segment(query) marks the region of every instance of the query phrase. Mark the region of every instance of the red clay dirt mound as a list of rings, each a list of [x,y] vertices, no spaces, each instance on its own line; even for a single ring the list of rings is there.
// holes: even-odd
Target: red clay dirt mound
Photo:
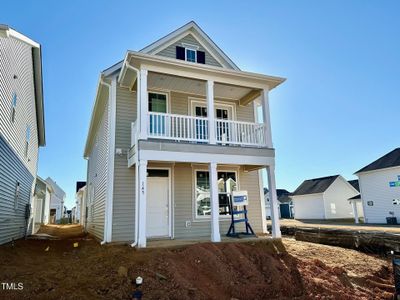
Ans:
[[[101,246],[91,236],[67,239],[46,241],[42,240],[20,240],[13,245],[9,244],[0,247],[0,282],[22,282],[24,286],[23,290],[13,291],[0,290],[0,299],[128,299],[133,290],[131,282],[138,276],[142,276],[144,299],[323,299],[388,299],[393,291],[393,286],[390,263],[370,255],[346,252],[351,250],[319,245],[291,241],[277,242],[268,241],[212,244],[206,243],[171,249],[149,249],[137,251],[125,245]],[[290,250],[299,249],[298,253],[293,250],[293,255],[285,250],[285,243]],[[311,257],[308,256],[313,249],[318,249]],[[80,243],[78,248],[73,247],[74,242]],[[329,259],[333,260],[331,264],[326,263]],[[341,253],[349,253],[347,257]]]

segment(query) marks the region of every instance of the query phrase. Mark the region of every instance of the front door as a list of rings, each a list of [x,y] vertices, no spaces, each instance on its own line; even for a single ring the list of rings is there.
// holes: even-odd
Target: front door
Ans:
[[[148,169],[147,186],[147,210],[146,227],[147,237],[166,237],[170,236],[169,223],[170,223],[169,216],[169,181],[168,170],[154,170]]]

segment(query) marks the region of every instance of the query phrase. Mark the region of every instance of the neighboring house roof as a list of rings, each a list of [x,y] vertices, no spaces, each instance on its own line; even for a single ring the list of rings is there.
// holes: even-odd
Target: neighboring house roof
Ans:
[[[53,180],[49,177],[46,180],[47,183],[53,188],[54,192],[55,195],[60,198],[63,199],[65,198],[66,194],[58,184]]]
[[[82,187],[86,186],[86,181],[77,181],[76,184],[76,192],[78,192]]]
[[[46,143],[45,138],[45,129],[44,110],[43,89],[42,68],[42,64],[41,45],[24,35],[18,32],[7,25],[0,24],[0,37],[7,38],[14,38],[26,43],[32,47],[33,66],[33,70],[35,93],[35,97],[36,113],[38,132],[38,138],[39,146],[45,146]]]
[[[359,183],[360,182],[356,179],[354,180],[349,180],[348,183],[353,186],[353,188],[357,189],[356,190],[360,192]]]
[[[396,148],[390,152],[361,169],[354,174],[370,171],[393,167],[400,166],[400,148]]]
[[[304,195],[311,194],[316,194],[325,192],[329,187],[340,175],[333,175],[335,176],[330,176],[312,179],[306,180],[291,194],[294,196]]]
[[[155,54],[159,52],[178,39],[178,40],[189,34],[191,34],[195,36],[199,42],[204,44],[205,48],[208,50],[222,62],[221,64],[226,67],[229,67],[236,70],[240,70],[238,66],[215,44],[212,40],[194,21],[191,21],[186,24],[163,37],[146,47],[140,50],[139,52],[150,54]]]
[[[361,194],[359,194],[357,195],[352,197],[347,200],[356,200],[361,199]]]
[[[280,203],[286,203],[292,201],[291,196],[290,198],[291,193],[288,191],[284,189],[277,189],[277,196]]]

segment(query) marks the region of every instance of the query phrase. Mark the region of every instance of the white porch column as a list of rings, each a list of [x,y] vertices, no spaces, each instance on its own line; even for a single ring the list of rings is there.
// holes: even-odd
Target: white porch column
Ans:
[[[263,116],[263,121],[266,126],[265,131],[265,137],[266,143],[269,148],[273,148],[272,142],[271,125],[270,118],[269,99],[269,95],[268,97],[269,90],[266,88],[261,91],[261,100]]]
[[[147,160],[139,160],[139,185],[138,202],[139,206],[138,219],[138,248],[142,248],[146,247],[146,217],[147,211],[146,213],[147,197]]]
[[[218,188],[217,167],[216,163],[213,162],[209,164],[209,177],[210,191],[211,213],[211,241],[214,242],[220,242],[221,240],[219,226],[219,209]]]
[[[350,200],[352,208],[353,214],[355,221],[356,225],[357,224],[359,223],[359,219],[357,207],[357,203],[356,200]]]
[[[271,214],[272,228],[272,237],[275,238],[281,238],[280,223],[279,219],[278,204],[277,196],[276,192],[275,173],[275,166],[272,165],[267,167],[268,182],[268,186],[270,197]]]
[[[140,78],[139,83],[140,85],[139,90],[140,98],[139,96],[140,104],[140,116],[139,114],[140,120],[140,139],[147,139],[147,134],[148,112],[148,96],[147,83],[147,79],[148,71],[145,69],[140,69]]]
[[[207,111],[208,121],[209,122],[208,126],[209,132],[208,130],[209,138],[209,143],[212,144],[216,144],[215,116],[214,101],[214,81],[208,80],[206,86],[207,107]]]

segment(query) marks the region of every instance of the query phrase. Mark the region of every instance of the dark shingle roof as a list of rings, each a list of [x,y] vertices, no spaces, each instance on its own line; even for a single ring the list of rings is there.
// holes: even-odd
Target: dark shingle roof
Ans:
[[[354,200],[361,199],[361,195],[359,194],[357,195],[352,197],[347,200]]]
[[[359,170],[355,173],[355,174],[363,172],[370,171],[387,168],[391,167],[400,166],[400,148],[397,148],[383,156],[370,164]]]
[[[354,188],[358,191],[360,191],[359,185],[359,181],[357,179],[355,180],[350,180],[348,181],[353,187]]]
[[[292,200],[290,197],[291,194],[285,189],[277,189],[277,194],[278,200],[280,203],[284,203],[289,202]]]
[[[322,193],[326,191],[329,187],[339,176],[340,175],[334,175],[336,176],[331,176],[306,180],[291,194],[295,196],[300,195]]]

